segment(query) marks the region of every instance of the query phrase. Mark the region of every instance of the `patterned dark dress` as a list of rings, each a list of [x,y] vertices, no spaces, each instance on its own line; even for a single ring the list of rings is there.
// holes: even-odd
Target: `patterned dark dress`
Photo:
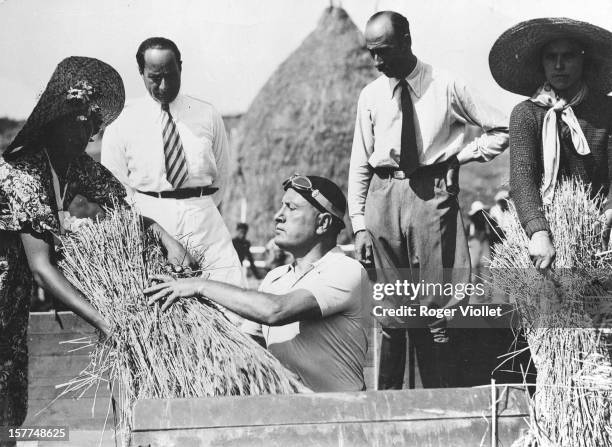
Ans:
[[[0,425],[21,425],[26,418],[28,393],[27,370],[28,361],[27,340],[27,329],[31,294],[33,290],[34,283],[20,239],[20,233],[26,233],[51,241],[52,233],[59,234],[58,213],[50,168],[45,152],[20,155],[16,160],[7,161],[0,155]],[[113,198],[120,199],[125,198],[125,189],[112,174],[86,154],[82,154],[71,163],[66,174],[67,189],[64,201],[64,209],[68,206],[76,195],[80,194],[90,201],[102,205],[111,206]]]

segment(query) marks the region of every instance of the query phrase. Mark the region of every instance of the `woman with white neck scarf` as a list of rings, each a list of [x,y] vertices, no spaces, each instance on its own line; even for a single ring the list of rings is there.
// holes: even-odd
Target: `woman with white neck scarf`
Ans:
[[[503,33],[494,44],[489,56],[489,64],[494,78],[501,87],[511,92],[530,97],[513,108],[510,120],[510,176],[511,196],[515,203],[519,218],[530,240],[529,251],[535,266],[541,269],[550,268],[555,256],[555,249],[550,236],[550,228],[541,207],[553,200],[557,181],[564,177],[575,177],[591,185],[594,193],[604,194],[607,198],[604,211],[608,231],[603,235],[606,248],[612,221],[612,192],[609,187],[612,176],[612,101],[606,94],[612,90],[612,33],[600,27],[566,18],[544,18],[522,22]]]

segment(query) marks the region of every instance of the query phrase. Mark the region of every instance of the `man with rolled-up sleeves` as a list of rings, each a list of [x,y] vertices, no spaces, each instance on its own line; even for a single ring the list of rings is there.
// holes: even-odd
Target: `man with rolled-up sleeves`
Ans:
[[[505,117],[476,97],[464,83],[418,59],[412,52],[409,25],[405,17],[391,10],[375,13],[368,21],[365,34],[367,47],[381,76],[366,86],[360,94],[349,172],[348,206],[354,232],[357,257],[366,265],[375,267],[376,281],[393,283],[397,280],[443,284],[470,283],[470,263],[467,241],[457,198],[459,165],[474,161],[488,161],[503,152],[508,144],[508,129]],[[447,328],[447,321],[430,318],[411,322],[383,320],[379,383],[379,389],[402,389],[406,354],[406,327],[415,347],[423,387],[461,386],[456,365],[460,336]],[[456,298],[430,294],[417,297],[420,305],[436,308],[454,306],[460,301]],[[483,134],[466,143],[468,125],[480,127]],[[415,304],[395,296],[386,305]]]

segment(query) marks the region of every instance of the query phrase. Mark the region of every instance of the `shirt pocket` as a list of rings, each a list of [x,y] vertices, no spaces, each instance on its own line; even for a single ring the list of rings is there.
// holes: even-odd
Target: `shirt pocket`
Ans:
[[[214,136],[206,129],[197,129],[197,133],[193,133],[186,126],[181,134],[181,139],[183,143],[184,151],[187,159],[190,178],[205,181],[213,182],[217,175],[217,171],[216,160],[212,149]]]

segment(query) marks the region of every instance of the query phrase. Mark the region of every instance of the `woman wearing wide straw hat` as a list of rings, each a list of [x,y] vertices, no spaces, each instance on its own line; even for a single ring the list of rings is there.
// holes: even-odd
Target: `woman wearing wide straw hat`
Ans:
[[[605,213],[608,231],[604,239],[606,247],[612,216],[612,203],[609,185],[612,172],[612,142],[610,138],[612,123],[612,108],[607,93],[612,91],[612,33],[600,27],[566,18],[543,18],[522,22],[503,33],[494,44],[489,56],[489,65],[494,78],[500,86],[511,92],[531,97],[515,106],[510,119],[510,179],[511,193],[521,222],[530,239],[529,250],[536,268],[550,267],[555,255],[555,250],[550,238],[550,229],[541,206],[552,201],[557,181],[562,177],[576,177],[592,185],[593,191],[608,195]]]
[[[113,121],[122,110],[125,100],[123,83],[118,73],[109,65],[96,59],[81,57],[70,57],[60,62],[22,130],[0,158],[0,426],[23,424],[27,409],[27,350],[26,335],[30,297],[34,281],[107,336],[112,330],[102,317],[68,281],[54,263],[54,235],[62,232],[72,220],[71,212],[79,217],[98,217],[103,214],[101,205],[110,205],[126,196],[124,188],[108,171],[83,153],[89,140],[101,127]],[[171,258],[186,257],[184,249],[156,226]]]

